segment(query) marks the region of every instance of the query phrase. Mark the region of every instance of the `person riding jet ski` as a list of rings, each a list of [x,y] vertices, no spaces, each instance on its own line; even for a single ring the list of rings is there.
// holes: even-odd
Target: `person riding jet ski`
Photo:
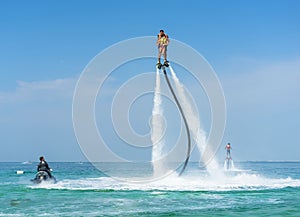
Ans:
[[[54,182],[56,181],[54,177],[53,177],[51,173],[51,169],[46,161],[42,155],[40,158],[40,161],[37,167],[37,170],[38,172],[36,176],[32,181],[36,183],[41,183],[44,179],[44,181],[49,180],[53,180]]]
[[[40,163],[38,164],[37,171],[40,172],[38,171],[43,171],[47,172],[50,178],[52,178],[51,171],[51,169],[48,164],[45,160],[43,156],[41,156],[40,159]]]

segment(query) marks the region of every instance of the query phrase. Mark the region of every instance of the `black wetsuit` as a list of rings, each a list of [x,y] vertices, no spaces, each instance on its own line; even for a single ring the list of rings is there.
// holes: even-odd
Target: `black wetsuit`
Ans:
[[[47,172],[50,178],[52,177],[50,170],[50,168],[47,162],[45,161],[41,161],[38,165],[37,171],[43,171]]]

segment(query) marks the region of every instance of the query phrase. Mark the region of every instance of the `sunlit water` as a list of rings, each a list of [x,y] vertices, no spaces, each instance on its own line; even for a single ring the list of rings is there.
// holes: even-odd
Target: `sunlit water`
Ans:
[[[164,179],[149,183],[137,184],[118,181],[107,176],[93,167],[90,163],[50,163],[58,182],[54,184],[46,183],[39,185],[32,184],[29,180],[35,176],[36,164],[10,163],[0,163],[0,180],[1,184],[0,199],[0,216],[277,216],[299,216],[300,210],[300,163],[249,162],[241,163],[235,162],[235,170],[220,170],[218,177],[214,177],[202,169],[198,167],[198,163],[189,163],[186,173],[179,177],[174,173]],[[113,163],[105,165],[112,170],[118,171],[119,176],[130,173],[140,175],[147,170],[151,170],[151,165],[142,164],[128,165]],[[16,170],[24,170],[25,174],[16,174]]]

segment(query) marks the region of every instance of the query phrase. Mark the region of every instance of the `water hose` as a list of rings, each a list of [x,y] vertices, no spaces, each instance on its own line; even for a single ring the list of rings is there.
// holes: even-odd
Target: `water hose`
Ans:
[[[162,67],[167,83],[169,88],[174,98],[178,108],[184,121],[185,126],[187,135],[188,142],[187,147],[187,155],[183,166],[179,174],[180,177],[184,171],[185,170],[188,163],[190,157],[191,145],[191,138],[189,129],[187,121],[181,106],[173,89],[167,75],[166,71],[165,66]]]

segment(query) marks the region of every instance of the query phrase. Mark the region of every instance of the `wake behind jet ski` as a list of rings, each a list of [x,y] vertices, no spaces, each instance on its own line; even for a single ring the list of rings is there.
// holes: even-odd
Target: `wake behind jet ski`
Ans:
[[[40,159],[40,163],[38,164],[37,171],[38,171],[35,178],[31,180],[33,182],[37,184],[41,183],[43,181],[50,181],[55,183],[56,181],[55,177],[51,174],[51,169],[48,164],[45,160],[43,156],[41,156]]]

